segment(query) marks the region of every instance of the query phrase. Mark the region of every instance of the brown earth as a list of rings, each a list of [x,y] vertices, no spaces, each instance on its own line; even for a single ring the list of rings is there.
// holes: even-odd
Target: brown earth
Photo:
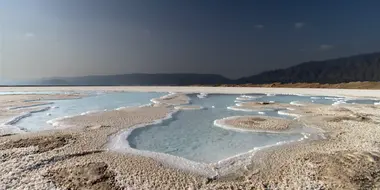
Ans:
[[[109,169],[107,164],[103,162],[96,162],[94,163],[90,163],[83,165],[75,166],[64,168],[60,168],[55,170],[49,171],[45,177],[51,178],[52,179],[63,188],[68,189],[90,189],[105,190],[112,189],[117,190],[121,188],[116,185],[115,177],[115,173]]]
[[[63,136],[47,136],[31,138],[24,138],[12,141],[12,140],[7,142],[0,145],[0,150],[10,149],[15,148],[22,148],[31,146],[35,146],[38,147],[38,152],[40,153],[52,150],[58,148],[62,147],[70,142],[70,141],[74,141],[74,138],[70,135],[65,135]]]

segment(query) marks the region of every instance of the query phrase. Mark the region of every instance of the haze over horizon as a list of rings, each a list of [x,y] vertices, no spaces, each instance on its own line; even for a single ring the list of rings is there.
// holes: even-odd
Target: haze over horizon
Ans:
[[[203,73],[220,74],[229,78],[248,76],[268,70],[288,67],[305,61],[320,60],[380,51],[380,22],[379,1],[372,0],[358,1],[348,0],[326,1],[276,1],[272,0],[262,1],[186,1],[163,0],[159,1],[138,0],[132,1],[102,0],[33,0],[14,0],[10,1],[0,0],[0,78],[12,78],[16,79],[31,78],[126,74],[131,73]]]

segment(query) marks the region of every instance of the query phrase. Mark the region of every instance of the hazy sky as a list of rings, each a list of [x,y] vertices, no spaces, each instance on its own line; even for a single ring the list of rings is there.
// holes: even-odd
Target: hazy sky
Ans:
[[[255,74],[266,70],[287,67],[304,61],[325,59],[355,54],[380,51],[380,0],[291,0],[287,1],[281,0],[244,0],[240,1],[210,0],[189,1],[173,0],[0,0],[0,27],[1,37],[0,78],[33,78],[57,76],[70,76],[137,73],[170,73],[175,72],[198,73],[214,73],[233,78]]]

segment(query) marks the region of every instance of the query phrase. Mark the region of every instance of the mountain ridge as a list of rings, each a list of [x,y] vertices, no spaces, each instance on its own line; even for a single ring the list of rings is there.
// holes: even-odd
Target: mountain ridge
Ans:
[[[359,81],[380,81],[380,52],[373,53],[370,53],[332,59],[320,61],[311,61],[305,62],[283,69],[279,69],[263,72],[259,74],[247,77],[242,77],[235,82],[238,84],[243,84],[247,83],[260,84],[273,83],[277,82],[284,83],[329,83],[329,84],[350,82]]]
[[[369,53],[319,61],[311,61],[305,62],[283,69],[279,69],[267,71],[254,75],[240,78],[235,80],[227,78],[218,74],[173,73],[160,73],[156,74],[140,73],[113,75],[100,75],[73,77],[58,77],[46,78],[25,82],[14,82],[8,84],[10,85],[44,85],[48,86],[57,85],[71,86],[78,85],[96,85],[113,86],[130,85],[151,86],[156,85],[161,86],[165,85],[170,86],[205,85],[236,84],[259,84],[282,83],[311,83],[332,84],[362,81],[380,81],[380,51],[373,53]]]

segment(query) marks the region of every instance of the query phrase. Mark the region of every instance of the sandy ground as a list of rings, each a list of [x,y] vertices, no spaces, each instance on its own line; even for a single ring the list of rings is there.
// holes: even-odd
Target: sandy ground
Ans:
[[[379,106],[343,104],[336,106],[317,105],[299,106],[292,105],[292,109],[285,112],[301,115],[298,120],[308,126],[322,128],[325,139],[311,139],[304,141],[274,147],[255,152],[249,165],[229,175],[212,178],[191,173],[174,168],[149,158],[128,154],[121,154],[107,150],[107,143],[110,137],[120,131],[138,125],[151,123],[155,120],[164,118],[179,103],[168,102],[146,107],[129,108],[74,117],[60,121],[77,127],[61,130],[47,131],[36,133],[29,133],[0,137],[0,189],[157,189],[380,189],[380,183],[380,117]],[[346,91],[340,92],[332,90],[320,95],[338,95],[334,93],[348,93],[352,96],[367,95],[373,97],[380,97],[378,91]],[[192,91],[222,92],[232,90],[223,88],[196,88]],[[247,93],[253,89],[235,88],[233,93]],[[178,91],[191,91],[190,87],[178,88]],[[304,89],[298,93],[311,94],[310,89]],[[153,90],[154,88],[137,87],[146,90]],[[172,88],[168,91],[177,91]],[[184,99],[176,97],[179,101]],[[93,87],[89,89],[98,89]],[[164,89],[155,89],[159,91]]]

